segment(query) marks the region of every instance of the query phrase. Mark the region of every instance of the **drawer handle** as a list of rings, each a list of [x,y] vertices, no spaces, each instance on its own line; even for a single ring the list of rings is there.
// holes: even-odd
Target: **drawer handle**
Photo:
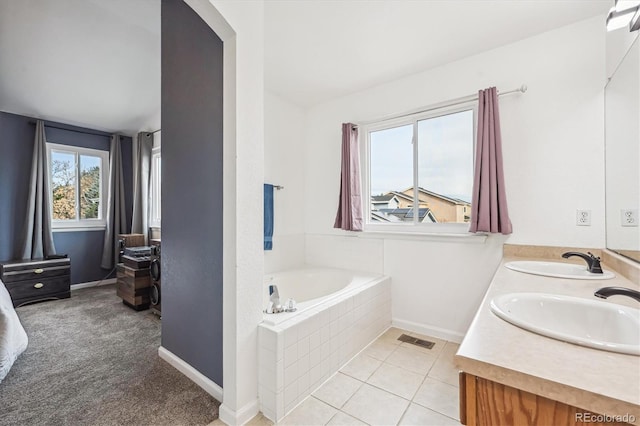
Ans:
[[[44,272],[44,270],[40,268],[36,269],[33,272],[36,274],[40,274]]]
[[[44,284],[42,283],[36,283],[34,286],[34,288],[39,289],[44,287]]]

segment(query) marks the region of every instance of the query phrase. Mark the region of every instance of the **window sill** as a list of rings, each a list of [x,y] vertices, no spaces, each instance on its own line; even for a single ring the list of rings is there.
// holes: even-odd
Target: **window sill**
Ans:
[[[358,238],[379,239],[411,240],[445,242],[465,243],[478,244],[484,244],[488,237],[488,234],[484,233],[472,234],[474,233],[432,232],[412,232],[390,231],[364,231],[362,232],[354,233]]]
[[[83,225],[78,225],[76,226],[52,227],[52,233],[65,232],[76,232],[97,231],[105,231],[107,225],[95,225],[91,226]]]

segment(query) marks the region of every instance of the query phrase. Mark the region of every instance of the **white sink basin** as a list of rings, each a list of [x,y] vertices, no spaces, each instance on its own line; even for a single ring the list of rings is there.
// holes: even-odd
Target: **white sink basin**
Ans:
[[[515,261],[504,264],[508,268],[520,272],[531,274],[560,278],[594,280],[601,280],[614,278],[616,275],[609,271],[605,271],[601,274],[592,273],[587,270],[586,264],[582,265],[568,263],[537,261]]]
[[[505,321],[529,331],[545,336],[583,346],[609,351],[640,356],[640,310],[599,300],[593,300],[561,295],[538,293],[510,293],[493,298],[490,305],[492,312]]]

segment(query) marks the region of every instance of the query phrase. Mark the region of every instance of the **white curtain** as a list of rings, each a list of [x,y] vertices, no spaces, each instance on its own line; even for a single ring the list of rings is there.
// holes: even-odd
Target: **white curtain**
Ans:
[[[133,188],[133,208],[131,232],[136,233],[143,234],[145,238],[145,244],[147,244],[149,225],[148,227],[150,198],[149,199],[150,181],[151,162],[153,143],[153,134],[148,132],[139,132],[137,137],[133,142],[133,173],[134,177]]]

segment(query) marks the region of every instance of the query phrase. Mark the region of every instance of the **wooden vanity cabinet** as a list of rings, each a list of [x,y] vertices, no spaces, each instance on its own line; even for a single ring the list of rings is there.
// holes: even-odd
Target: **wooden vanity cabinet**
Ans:
[[[588,416],[596,417],[598,415],[588,411],[486,379],[460,371],[460,420],[462,424],[469,426],[512,426],[537,425],[541,426],[606,425],[627,425],[629,423],[580,421]]]

